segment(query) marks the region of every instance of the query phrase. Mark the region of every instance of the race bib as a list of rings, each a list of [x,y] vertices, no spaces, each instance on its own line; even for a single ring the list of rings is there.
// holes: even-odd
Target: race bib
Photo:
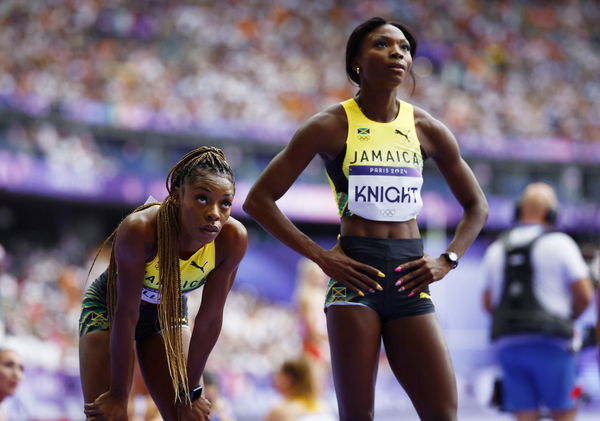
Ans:
[[[142,289],[141,299],[146,302],[152,303],[155,304],[159,304],[160,302],[160,294],[158,290],[157,289],[149,288],[144,286]]]
[[[415,218],[419,213],[422,207],[421,190],[423,182],[421,169],[416,167],[366,166],[355,166],[349,166],[348,207],[351,212],[368,220],[401,222]]]
[[[141,299],[144,301],[155,304],[160,304],[160,294],[157,283],[155,288],[144,285],[142,289]],[[191,281],[184,281],[182,285],[182,294],[184,295],[189,293],[199,288],[204,285],[206,281],[206,277],[205,277]]]

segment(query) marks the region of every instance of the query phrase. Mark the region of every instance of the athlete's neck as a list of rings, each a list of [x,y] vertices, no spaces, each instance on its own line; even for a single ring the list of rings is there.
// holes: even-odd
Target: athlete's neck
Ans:
[[[360,91],[354,98],[362,112],[365,116],[371,120],[384,123],[394,121],[398,115],[400,106],[400,101],[397,99],[395,91],[383,93],[369,93]]]
[[[188,238],[184,235],[182,235],[179,241],[179,250],[178,255],[181,260],[187,260],[199,250],[207,244],[206,242],[193,241]]]

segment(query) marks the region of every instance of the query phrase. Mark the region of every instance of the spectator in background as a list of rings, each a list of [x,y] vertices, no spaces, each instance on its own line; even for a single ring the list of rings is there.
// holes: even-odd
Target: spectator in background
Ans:
[[[293,360],[286,360],[274,375],[273,382],[273,386],[284,399],[271,409],[263,421],[320,421],[333,420],[333,417],[324,404],[319,399],[318,389],[313,369],[309,361],[305,357]]]
[[[323,311],[323,291],[326,287],[328,280],[326,275],[317,264],[307,258],[302,258],[297,265],[297,276],[294,300],[298,313],[300,333],[302,338],[302,353],[310,361],[314,368],[317,387],[321,390],[326,375],[330,370],[330,362],[327,335],[326,317]]]
[[[587,267],[576,243],[563,232],[549,232],[555,222],[558,203],[553,187],[544,183],[533,183],[527,186],[516,208],[516,225],[503,234],[486,251],[483,262],[484,278],[487,282],[483,297],[484,308],[492,315],[492,337],[503,376],[502,380],[503,406],[520,421],[537,421],[542,406],[548,407],[555,421],[574,420],[576,411],[574,399],[572,395],[575,377],[575,354],[572,346],[573,332],[573,321],[581,315],[592,299],[592,288]]]
[[[0,421],[15,421],[23,419],[23,411],[17,403],[5,402],[5,400],[13,395],[22,379],[24,370],[22,359],[18,353],[10,349],[0,347]]]

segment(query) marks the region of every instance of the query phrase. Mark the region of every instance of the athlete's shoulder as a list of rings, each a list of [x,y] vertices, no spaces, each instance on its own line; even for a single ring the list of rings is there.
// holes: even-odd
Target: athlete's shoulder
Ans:
[[[290,153],[297,154],[308,153],[312,154],[319,153],[323,153],[334,156],[338,153],[347,136],[348,124],[346,114],[341,104],[335,104],[312,116],[305,122],[300,127],[288,145],[287,149]]]
[[[216,260],[216,264],[224,267],[228,267],[232,270],[237,267],[245,254],[248,243],[248,234],[246,228],[241,222],[231,216],[223,226],[219,234],[215,240]]]
[[[239,261],[244,255],[247,248],[248,238],[248,233],[246,227],[238,220],[232,217],[231,216],[223,226],[220,233],[215,240],[216,251],[222,256],[228,256]]]
[[[422,131],[431,134],[444,129],[445,125],[439,120],[432,116],[429,112],[418,106],[411,104],[413,107],[415,126]]]
[[[147,261],[155,256],[157,248],[157,217],[159,206],[152,206],[130,214],[122,221],[117,230],[116,245],[118,256],[127,257],[127,256]]]
[[[301,128],[308,130],[316,130],[320,132],[329,132],[329,133],[342,130],[348,126],[347,117],[343,107],[340,103],[332,105],[312,116],[305,122]]]
[[[238,239],[247,238],[248,235],[247,230],[243,223],[233,217],[229,217],[227,221],[223,226],[218,238],[222,235],[229,236]]]
[[[460,155],[457,141],[455,137],[446,125],[441,121],[422,108],[414,105],[414,117],[415,125],[421,144],[428,156],[436,159],[444,157],[450,158],[454,161]]]
[[[136,212],[129,214],[122,222],[119,227],[119,231],[120,231],[146,239],[148,236],[153,237],[156,235],[157,225],[157,218],[159,207],[157,204],[156,206],[151,206]]]

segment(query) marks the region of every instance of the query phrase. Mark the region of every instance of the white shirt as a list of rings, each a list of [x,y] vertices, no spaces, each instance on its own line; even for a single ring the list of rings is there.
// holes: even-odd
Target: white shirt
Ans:
[[[550,232],[538,239],[531,250],[531,258],[533,269],[533,292],[542,307],[550,313],[567,319],[571,314],[571,285],[576,282],[588,276],[588,268],[584,261],[579,248],[573,239],[564,233]],[[498,305],[502,294],[503,286],[505,251],[502,240],[496,240],[486,251],[483,260],[483,273],[487,288],[491,293],[491,302],[493,306]],[[541,225],[521,225],[510,231],[508,240],[509,244],[516,246],[525,244],[541,233],[545,227]]]

